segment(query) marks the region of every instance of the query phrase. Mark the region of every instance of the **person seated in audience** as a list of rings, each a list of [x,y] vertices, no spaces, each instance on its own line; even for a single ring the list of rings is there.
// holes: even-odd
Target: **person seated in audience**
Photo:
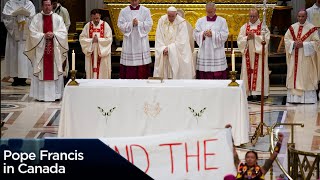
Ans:
[[[280,151],[283,139],[283,133],[279,132],[278,135],[278,141],[274,149],[274,151],[271,155],[269,159],[266,159],[264,165],[262,166],[258,165],[258,156],[257,152],[253,151],[248,151],[245,156],[245,160],[244,162],[240,162],[238,155],[234,146],[234,160],[237,170],[236,180],[249,180],[247,179],[253,180],[263,180],[265,175],[271,167],[273,163]],[[231,125],[226,125],[226,129],[227,128],[231,127]]]

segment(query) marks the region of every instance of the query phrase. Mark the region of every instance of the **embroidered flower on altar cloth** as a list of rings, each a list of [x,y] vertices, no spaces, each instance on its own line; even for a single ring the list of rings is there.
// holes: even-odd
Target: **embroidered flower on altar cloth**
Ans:
[[[203,114],[207,108],[206,107],[201,110],[198,112],[196,112],[193,108],[189,107],[188,108],[196,119],[197,120],[197,124],[198,124],[198,120]]]
[[[146,102],[145,101],[144,108],[144,113],[149,117],[156,118],[160,113],[162,109],[161,108],[159,103],[154,104],[150,104]]]
[[[110,109],[107,111],[106,111],[102,108],[98,106],[98,109],[100,112],[105,118],[106,120],[106,124],[108,120],[108,117],[110,117],[116,108],[117,107],[114,107]]]

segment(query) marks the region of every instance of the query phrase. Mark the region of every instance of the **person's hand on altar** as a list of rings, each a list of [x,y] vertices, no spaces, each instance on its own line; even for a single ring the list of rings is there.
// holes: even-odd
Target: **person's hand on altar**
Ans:
[[[167,56],[168,54],[168,47],[166,47],[163,52],[163,55]]]
[[[48,39],[52,39],[54,36],[53,32],[48,32],[45,34],[45,38]]]
[[[138,25],[138,21],[135,17],[133,20],[133,26],[137,26]]]
[[[96,34],[93,39],[93,43],[98,43],[98,38]]]

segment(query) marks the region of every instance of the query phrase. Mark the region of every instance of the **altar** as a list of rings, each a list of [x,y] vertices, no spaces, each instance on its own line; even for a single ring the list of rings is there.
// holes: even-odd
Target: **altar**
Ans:
[[[238,145],[249,142],[249,116],[247,99],[243,83],[239,80],[240,87],[229,87],[230,80],[163,80],[163,83],[159,80],[107,80],[79,79],[80,86],[66,86],[63,97],[58,136],[68,138],[89,138],[112,137],[125,137],[153,135],[186,130],[202,128],[203,129],[224,128],[227,123],[232,125],[232,134],[234,139],[235,145]]]

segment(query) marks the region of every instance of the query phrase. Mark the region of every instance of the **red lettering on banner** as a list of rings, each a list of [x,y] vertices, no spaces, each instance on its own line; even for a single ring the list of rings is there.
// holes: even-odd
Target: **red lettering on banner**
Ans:
[[[171,172],[173,175],[174,169],[174,160],[172,150],[172,146],[182,145],[182,143],[170,143],[168,144],[161,144],[158,146],[169,146],[170,148],[170,156],[171,160],[170,158],[171,162]]]
[[[197,157],[198,172],[199,170],[200,172],[200,154],[199,150],[200,152],[199,148],[200,150],[199,145],[199,141],[197,141],[197,154],[193,155],[189,155],[188,152],[187,142],[186,144],[185,142],[185,150],[186,166],[186,172],[190,171],[189,170],[188,158],[191,157]]]
[[[120,153],[120,152],[118,148],[117,147],[116,145],[114,148],[114,152],[115,150],[119,155]]]
[[[130,159],[129,152],[127,144],[126,147],[125,146],[126,149],[126,153],[127,159],[130,163],[131,162]],[[118,154],[122,155],[121,154],[117,146],[114,146],[114,152],[115,150]]]
[[[133,147],[138,147],[140,148],[145,152],[147,161],[147,167],[145,171],[145,173],[147,173],[149,169],[150,165],[149,155],[145,148],[140,145],[135,144],[131,144],[133,145],[130,145],[130,151],[132,160],[131,163],[134,164]]]
[[[183,146],[180,145],[184,145],[185,155],[184,153],[185,161],[186,172],[192,171],[192,167],[190,171],[190,167],[189,160],[193,158],[197,161],[197,167],[198,173],[201,169],[200,164],[200,158],[202,158],[202,154],[204,159],[203,170],[207,171],[211,170],[215,170],[219,169],[219,167],[215,167],[211,166],[208,164],[209,160],[207,159],[211,158],[211,162],[214,160],[212,156],[216,156],[216,153],[212,152],[212,148],[210,152],[208,145],[213,142],[219,140],[217,139],[204,139],[203,142],[203,153],[201,147],[201,153],[200,150],[200,143],[202,143],[202,141],[196,141],[196,152],[190,152],[190,149],[195,149],[194,144],[195,143],[191,144],[190,143],[189,141],[189,146],[187,142],[175,143],[171,143],[159,144],[159,146],[168,146],[169,148],[170,154],[171,174],[173,174],[175,169],[175,166],[177,166],[177,163],[181,166],[183,167],[183,164],[179,164],[182,162],[178,162],[177,161],[175,165],[174,158],[173,147],[176,146],[181,146],[178,148],[181,153]],[[136,154],[136,157],[143,158],[143,153],[144,151],[146,162],[146,168],[144,172],[147,173],[150,168],[150,164],[155,164],[150,162],[150,157],[148,152],[144,146],[137,144],[132,144],[130,145],[126,145],[125,148],[127,159],[127,160],[133,164],[134,164],[134,150],[135,152],[139,151],[139,149],[143,151],[142,153]],[[120,154],[119,148],[116,146],[114,146],[114,150],[119,154]],[[179,157],[183,157],[183,154],[179,154]],[[214,144],[210,144],[211,148]],[[189,147],[189,151],[188,150]]]
[[[127,160],[131,162],[129,154],[129,149],[127,145],[126,146],[126,150]]]
[[[207,156],[213,156],[216,154],[214,153],[207,153],[207,142],[217,141],[219,139],[206,139],[208,140],[204,140],[204,169],[207,170],[214,170],[219,168],[217,167],[207,167]]]

